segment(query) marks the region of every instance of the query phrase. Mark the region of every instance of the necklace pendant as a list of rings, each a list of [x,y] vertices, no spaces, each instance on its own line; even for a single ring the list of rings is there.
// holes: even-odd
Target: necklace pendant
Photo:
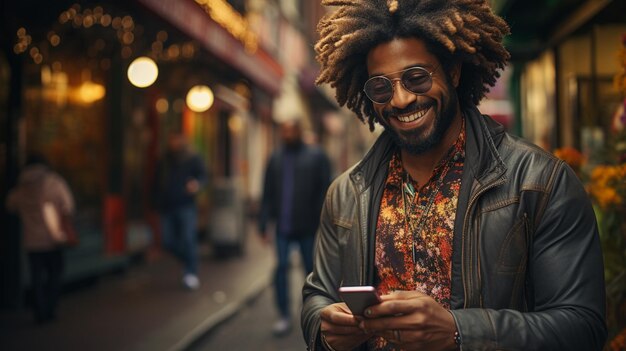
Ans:
[[[405,181],[404,186],[404,190],[412,199],[415,195],[415,191],[411,183],[406,183]]]

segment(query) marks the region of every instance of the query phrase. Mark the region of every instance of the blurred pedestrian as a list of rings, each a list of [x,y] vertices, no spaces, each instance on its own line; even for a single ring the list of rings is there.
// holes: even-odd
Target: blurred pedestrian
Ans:
[[[299,245],[302,260],[307,274],[312,271],[314,238],[319,222],[320,211],[326,191],[331,179],[330,161],[321,148],[303,144],[301,126],[298,119],[281,124],[280,131],[283,146],[271,155],[266,169],[259,223],[259,230],[265,241],[270,242],[266,227],[269,221],[274,222],[276,230],[275,235],[277,262],[274,281],[276,300],[280,316],[273,329],[274,334],[278,336],[286,335],[291,328],[291,321],[288,284],[289,255],[292,244]]]
[[[56,310],[62,284],[62,279],[64,268],[63,248],[65,239],[60,231],[61,216],[70,216],[74,210],[74,200],[66,181],[57,173],[50,168],[45,158],[38,154],[33,154],[28,157],[25,167],[20,173],[16,187],[10,191],[6,201],[6,206],[9,211],[18,213],[21,220],[24,246],[28,254],[28,258],[33,296],[33,307],[35,320],[39,325],[56,319]]]
[[[167,151],[159,163],[155,184],[156,188],[157,204],[161,218],[161,226],[164,246],[169,251],[183,264],[184,268],[182,282],[185,287],[191,290],[199,288],[200,282],[198,276],[197,213],[197,209],[195,201],[195,196],[205,184],[207,180],[207,173],[203,162],[199,155],[191,149],[186,137],[181,132],[169,135]]]

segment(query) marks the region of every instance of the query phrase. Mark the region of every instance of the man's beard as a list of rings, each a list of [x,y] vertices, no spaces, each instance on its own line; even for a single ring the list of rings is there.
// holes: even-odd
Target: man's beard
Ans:
[[[440,143],[455,117],[458,111],[456,90],[449,86],[447,90],[451,93],[442,101],[443,108],[436,116],[434,122],[434,129],[428,134],[424,135],[425,131],[421,128],[405,131],[399,131],[395,129],[388,124],[389,117],[388,116],[391,112],[384,112],[385,128],[390,134],[397,146],[409,153],[415,155],[420,155],[434,148]],[[403,114],[410,111],[414,111],[418,109],[417,104],[413,103],[400,112],[395,111]],[[431,108],[436,108],[436,105],[432,105]]]

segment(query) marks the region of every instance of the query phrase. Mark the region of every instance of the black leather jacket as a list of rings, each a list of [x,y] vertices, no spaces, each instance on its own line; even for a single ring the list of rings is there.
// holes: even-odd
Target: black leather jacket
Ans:
[[[602,257],[594,213],[584,189],[573,171],[563,162],[533,145],[506,133],[502,126],[473,109],[466,111],[466,157],[454,230],[452,275],[451,310],[462,338],[462,350],[602,350],[607,334],[605,319],[605,298]],[[362,161],[334,181],[327,194],[318,231],[314,270],[307,278],[303,291],[302,329],[310,350],[322,349],[319,338],[320,319],[319,312],[325,306],[340,301],[336,290],[342,285],[374,285],[374,246],[375,228],[389,160],[396,148],[387,133],[383,134]]]

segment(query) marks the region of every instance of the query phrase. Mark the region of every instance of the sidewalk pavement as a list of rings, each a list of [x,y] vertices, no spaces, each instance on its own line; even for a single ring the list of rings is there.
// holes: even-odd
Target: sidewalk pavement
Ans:
[[[197,291],[187,291],[181,285],[181,266],[172,258],[165,254],[153,260],[133,265],[124,273],[100,278],[97,284],[61,296],[57,321],[43,326],[35,326],[30,310],[24,309],[12,312],[0,312],[0,350],[130,350],[137,351],[172,350],[184,350],[216,326],[233,315],[249,301],[262,293],[271,281],[274,263],[273,247],[262,244],[258,236],[249,230],[244,256],[219,260],[214,258],[208,247],[201,247],[199,274],[201,285]]]
[[[276,337],[273,330],[276,313],[275,290],[270,288],[264,289],[261,294],[238,313],[191,345],[186,351],[203,351],[226,350],[245,351],[249,350],[260,351],[305,351],[307,347],[300,325],[300,315],[302,308],[302,288],[305,278],[304,271],[299,250],[292,250],[290,258],[289,281],[290,287],[289,291],[290,299],[292,324],[291,329],[280,337]]]

